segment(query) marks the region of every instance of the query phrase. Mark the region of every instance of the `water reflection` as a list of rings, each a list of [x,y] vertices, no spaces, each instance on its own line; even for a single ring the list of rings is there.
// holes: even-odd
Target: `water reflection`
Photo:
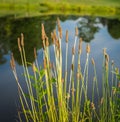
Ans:
[[[4,55],[8,53],[9,50],[13,52],[14,54],[15,60],[21,65],[20,55],[19,54],[17,44],[17,37],[19,37],[22,31],[23,34],[24,32],[25,38],[25,48],[27,59],[27,61],[32,62],[34,61],[33,54],[33,49],[35,46],[38,50],[39,49],[42,47],[41,32],[41,23],[44,23],[47,35],[50,39],[50,32],[52,32],[56,27],[56,19],[58,16],[53,15],[51,16],[42,16],[38,17],[28,18],[15,19],[11,17],[6,17],[0,18],[0,64],[2,64],[6,62]],[[79,31],[79,37],[83,37],[83,39],[85,42],[89,42],[94,39],[95,34],[98,33],[99,33],[100,28],[99,24],[101,24],[104,26],[106,26],[109,33],[114,39],[119,39],[120,37],[120,20],[116,19],[111,19],[95,17],[91,17],[87,16],[81,17],[69,15],[70,16],[59,16],[61,21],[64,22],[68,20],[78,20],[77,24]]]
[[[84,17],[82,18],[81,18],[78,24],[79,34],[80,38],[81,36],[85,42],[89,42],[93,39],[94,39],[95,32],[96,34],[100,28],[98,28],[100,27],[96,25],[101,22],[99,20],[97,21],[98,20],[94,17]]]

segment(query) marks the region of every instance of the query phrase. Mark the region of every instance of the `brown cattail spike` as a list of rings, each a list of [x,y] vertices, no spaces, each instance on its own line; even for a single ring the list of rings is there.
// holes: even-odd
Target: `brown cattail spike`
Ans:
[[[74,69],[74,65],[72,63],[71,68],[73,72]]]
[[[36,47],[35,49],[34,47],[34,57],[36,60],[37,56]]]
[[[76,26],[75,31],[75,36],[78,36],[78,28]]]
[[[53,33],[51,32],[52,43],[55,44],[55,38]]]
[[[45,35],[46,37],[44,26],[44,24],[41,25],[42,29],[42,40],[45,40]]]
[[[46,47],[50,46],[49,45],[48,37],[46,37]]]
[[[20,38],[17,39],[18,43],[18,48],[21,53],[21,49]]]
[[[15,68],[15,62],[14,57],[12,52],[11,57],[11,63],[13,68]]]
[[[88,43],[86,47],[86,52],[89,53],[90,53],[90,45]]]
[[[73,56],[75,54],[75,50],[73,46],[72,51]]]
[[[61,39],[62,37],[62,28],[60,26],[58,32],[59,30],[59,35]]]
[[[90,60],[92,61],[92,65],[95,65],[95,62],[93,58]]]
[[[56,40],[57,40],[56,30],[54,29],[53,33],[55,41]]]
[[[78,53],[81,54],[82,52],[82,39],[81,37],[79,41],[79,45],[78,50],[79,48]]]
[[[47,68],[46,59],[47,58],[44,58],[43,63],[44,69],[46,69]]]
[[[66,30],[66,44],[68,41],[68,30]]]
[[[95,110],[95,106],[93,102],[91,102],[91,109],[94,110]]]
[[[21,34],[21,46],[25,47],[24,46],[24,36],[22,32]]]
[[[32,69],[35,74],[36,68],[34,62],[32,65]]]
[[[105,57],[105,59],[108,63],[109,61],[109,56],[106,52]]]
[[[14,66],[13,65],[12,60],[10,60],[10,65],[12,70],[14,70]]]

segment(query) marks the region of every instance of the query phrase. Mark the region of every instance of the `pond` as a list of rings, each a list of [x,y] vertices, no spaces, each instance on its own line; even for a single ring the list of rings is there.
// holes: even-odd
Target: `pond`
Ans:
[[[10,56],[11,52],[13,52],[16,63],[17,70],[18,76],[22,85],[22,86],[25,90],[22,66],[17,44],[17,37],[19,37],[22,31],[23,34],[24,32],[25,40],[25,49],[27,57],[27,61],[30,62],[34,62],[34,52],[33,54],[34,47],[36,47],[38,56],[39,64],[42,64],[43,60],[42,50],[41,27],[41,23],[45,23],[44,24],[46,32],[51,41],[50,35],[50,31],[51,33],[55,28],[56,30],[56,21],[57,17],[59,17],[62,28],[63,37],[62,42],[63,58],[65,56],[64,51],[65,53],[65,34],[67,29],[69,32],[69,51],[68,56],[69,61],[68,64],[70,67],[71,61],[71,49],[74,43],[75,27],[78,27],[79,33],[79,37],[83,37],[83,45],[82,61],[81,63],[83,68],[86,57],[85,47],[87,43],[90,43],[91,49],[90,58],[94,57],[94,59],[96,63],[98,79],[99,79],[98,83],[100,84],[102,77],[101,71],[102,71],[103,48],[106,48],[108,53],[110,57],[110,61],[114,60],[115,64],[116,67],[120,68],[120,20],[118,19],[89,16],[76,16],[70,15],[66,16],[60,15],[50,15],[48,16],[42,16],[27,18],[14,18],[13,16],[1,17],[0,20],[0,98],[0,121],[3,122],[13,122],[17,120],[18,120],[17,113],[20,107],[18,98],[17,86],[9,64],[10,60]],[[50,50],[52,54],[52,44],[50,40]],[[90,79],[92,79],[91,74],[89,74]],[[31,70],[31,68],[29,65],[29,70]],[[89,88],[91,86],[90,82],[89,84]],[[64,67],[65,63],[63,63]],[[101,85],[99,85],[100,89]],[[68,69],[69,71],[69,66]]]

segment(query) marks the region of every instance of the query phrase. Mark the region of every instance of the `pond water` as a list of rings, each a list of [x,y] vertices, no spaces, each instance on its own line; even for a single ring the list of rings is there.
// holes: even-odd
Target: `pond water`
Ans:
[[[107,48],[107,52],[110,56],[110,61],[114,60],[115,64],[119,69],[120,67],[120,20],[116,19],[108,18],[97,17],[83,16],[75,16],[71,15],[67,16],[57,15],[51,15],[49,16],[42,16],[30,18],[22,18],[18,19],[13,17],[14,16],[9,16],[0,18],[0,122],[13,122],[17,120],[18,120],[17,115],[17,111],[18,111],[20,107],[19,107],[17,87],[16,83],[9,64],[11,51],[12,52],[13,52],[16,63],[17,71],[19,75],[18,76],[22,85],[23,89],[25,87],[24,84],[24,79],[22,75],[22,68],[21,61],[17,45],[17,37],[20,36],[21,32],[24,33],[25,39],[25,48],[28,62],[34,62],[33,51],[34,47],[36,47],[37,48],[38,56],[39,63],[42,63],[42,56],[43,58],[42,51],[41,28],[41,23],[44,23],[45,27],[46,33],[50,39],[50,32],[52,32],[56,27],[56,21],[57,17],[59,17],[63,31],[63,37],[62,44],[63,56],[64,58],[65,46],[65,33],[67,29],[69,32],[69,55],[68,59],[69,59],[68,65],[72,64],[71,63],[71,49],[74,43],[75,27],[78,27],[79,33],[79,37],[83,37],[83,42],[82,65],[83,69],[86,56],[85,48],[86,44],[86,43],[90,43],[91,49],[90,58],[94,57],[95,63],[96,61],[97,73],[100,84],[100,82],[102,78],[101,69],[102,71],[102,58],[103,48]],[[50,42],[51,54],[52,52],[52,45]],[[89,74],[91,79],[92,74]],[[89,88],[91,84],[89,82]],[[31,67],[28,68],[31,70]]]

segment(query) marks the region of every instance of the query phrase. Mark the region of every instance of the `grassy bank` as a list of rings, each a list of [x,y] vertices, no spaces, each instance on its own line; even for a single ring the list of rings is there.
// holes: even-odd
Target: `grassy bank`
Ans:
[[[33,0],[27,1],[20,0],[16,1],[10,0],[1,0],[0,9],[0,16],[10,15],[21,16],[32,16],[46,14],[71,14],[84,15],[109,16],[118,16],[120,13],[120,1],[115,0],[114,2],[111,0],[103,0],[99,1],[91,0],[80,0],[82,1],[74,0],[76,1],[68,0],[64,0],[66,1],[60,0],[50,0],[49,2],[46,0],[37,0],[31,1]]]

